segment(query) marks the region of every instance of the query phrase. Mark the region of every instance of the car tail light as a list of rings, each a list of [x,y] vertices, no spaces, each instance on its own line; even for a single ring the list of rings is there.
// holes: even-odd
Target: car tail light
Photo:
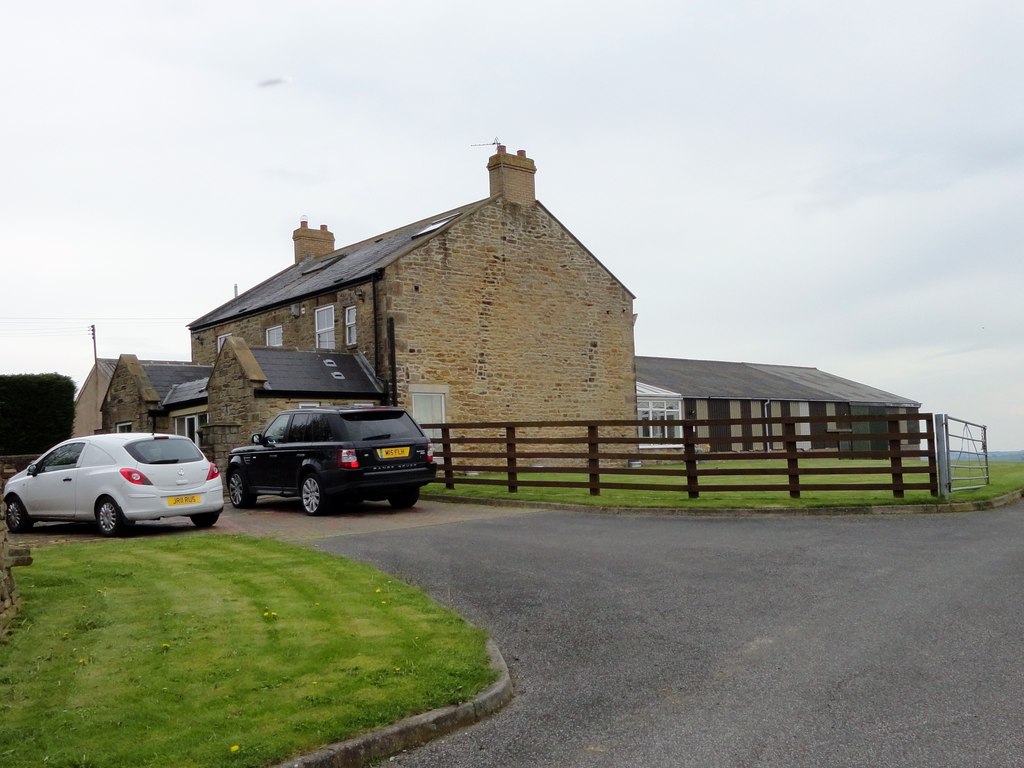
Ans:
[[[219,478],[220,474],[219,469],[216,464],[212,463],[211,462],[207,477],[207,481],[212,480]]]
[[[355,469],[359,467],[358,457],[355,449],[347,448],[338,449],[338,454],[337,459],[339,468]]]
[[[143,473],[136,469],[130,468],[120,468],[120,474],[130,483],[136,485],[152,485],[152,483]]]
[[[434,447],[432,442],[428,442],[426,450],[426,460],[428,464],[434,462]]]

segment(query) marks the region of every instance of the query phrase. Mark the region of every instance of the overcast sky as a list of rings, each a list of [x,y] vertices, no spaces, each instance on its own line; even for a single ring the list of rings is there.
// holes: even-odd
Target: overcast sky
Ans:
[[[3,256],[0,373],[63,372],[81,384],[93,363],[91,324],[96,325],[98,356],[189,360],[188,323],[292,263],[291,233],[303,215],[332,229],[340,246],[487,196],[486,162],[495,138],[537,161],[537,196],[637,297],[636,351],[643,355],[810,366],[923,402],[924,409],[987,425],[992,450],[1024,449],[1024,86],[1024,5],[1017,0],[811,2],[632,2],[608,11],[594,2],[235,2],[57,2],[38,0],[6,7],[0,27],[0,246]]]

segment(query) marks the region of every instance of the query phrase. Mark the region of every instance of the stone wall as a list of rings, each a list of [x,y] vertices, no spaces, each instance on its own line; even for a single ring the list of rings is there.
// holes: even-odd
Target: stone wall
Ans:
[[[362,351],[369,361],[374,359],[374,323],[372,307],[372,289],[368,284],[351,287],[255,315],[234,320],[191,334],[192,362],[211,366],[217,359],[217,338],[226,334],[244,339],[250,347],[267,345],[266,331],[270,328],[280,326],[282,331],[282,346],[309,349],[316,349],[316,309],[327,304],[335,304],[335,350],[342,352]],[[356,306],[357,344],[346,344],[344,311],[347,306]]]
[[[388,267],[380,290],[384,299],[383,316],[395,319],[400,404],[408,405],[409,385],[449,385],[448,421],[636,419],[632,295],[541,205],[517,205],[498,198]]]
[[[131,431],[151,431],[164,432],[168,430],[170,420],[165,416],[154,420],[150,415],[150,411],[159,407],[159,396],[150,383],[137,357],[132,354],[122,354],[110,382],[102,410],[103,432],[115,432],[118,423],[131,423]]]
[[[9,541],[6,523],[0,522],[0,638],[6,635],[11,629],[19,608],[19,603],[12,571],[13,567],[30,565],[32,561],[28,548],[15,545]],[[0,505],[4,514],[7,510]]]

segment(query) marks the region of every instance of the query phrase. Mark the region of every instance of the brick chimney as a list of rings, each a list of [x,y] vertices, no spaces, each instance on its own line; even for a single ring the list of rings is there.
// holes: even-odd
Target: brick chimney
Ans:
[[[300,262],[311,256],[322,257],[335,251],[335,241],[334,234],[330,232],[324,224],[320,225],[319,230],[309,229],[307,220],[303,217],[300,222],[300,226],[293,233],[295,264]]]
[[[523,205],[533,205],[536,201],[534,176],[536,171],[535,162],[526,156],[525,150],[518,150],[516,155],[508,155],[504,145],[498,145],[496,154],[490,157],[487,165],[490,181],[490,194],[503,196],[507,201]]]

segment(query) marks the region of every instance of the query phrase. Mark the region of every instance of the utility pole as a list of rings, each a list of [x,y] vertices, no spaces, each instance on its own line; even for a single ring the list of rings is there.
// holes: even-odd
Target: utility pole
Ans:
[[[99,381],[100,375],[98,368],[97,341],[96,340],[96,328],[95,324],[91,324],[89,329],[92,339],[94,362],[93,375],[94,385],[96,392],[96,415],[98,420],[93,429],[97,432],[102,430],[102,421],[101,406],[102,388]]]

